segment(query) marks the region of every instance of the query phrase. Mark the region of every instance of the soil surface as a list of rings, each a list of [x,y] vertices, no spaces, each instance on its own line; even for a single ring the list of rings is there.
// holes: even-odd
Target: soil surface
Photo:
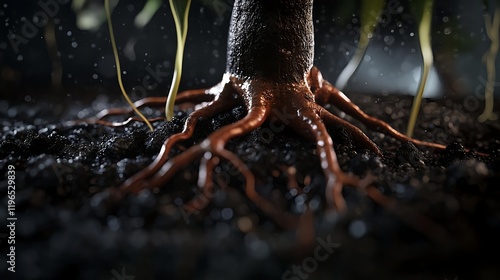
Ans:
[[[7,171],[10,165],[15,167],[16,198],[16,274],[7,272],[7,262],[0,262],[1,274],[17,279],[335,279],[499,279],[500,223],[500,122],[477,123],[477,112],[468,112],[460,102],[425,100],[415,134],[416,138],[448,145],[447,151],[439,152],[397,141],[380,133],[366,130],[361,124],[331,108],[335,112],[362,128],[384,153],[383,158],[356,146],[345,129],[329,126],[342,169],[363,176],[369,171],[376,176],[375,186],[385,195],[394,199],[397,203],[384,206],[371,199],[362,191],[346,186],[344,193],[348,206],[348,212],[341,216],[325,210],[324,180],[315,151],[315,145],[286,130],[280,131],[268,124],[248,135],[234,140],[228,145],[255,173],[259,193],[286,211],[297,214],[302,212],[306,203],[315,210],[314,223],[316,238],[309,247],[299,246],[296,232],[283,230],[251,203],[242,190],[244,179],[226,162],[222,160],[215,173],[216,191],[211,198],[199,197],[196,202],[207,207],[198,213],[187,213],[182,206],[197,194],[198,162],[193,162],[157,193],[146,191],[127,197],[119,203],[109,201],[105,188],[117,188],[124,180],[151,162],[168,136],[181,130],[186,113],[179,112],[172,123],[157,122],[153,133],[142,123],[134,123],[120,129],[90,124],[64,125],[65,120],[91,117],[100,109],[121,105],[100,96],[92,105],[75,103],[61,119],[54,108],[40,102],[33,104],[1,104],[0,168],[2,175],[0,189],[2,204],[7,207]],[[352,99],[369,113],[388,122],[401,132],[405,127],[412,98],[397,96],[360,96]],[[245,108],[239,107],[230,111],[200,122],[193,138],[174,149],[171,156],[200,141],[211,132],[244,116]],[[290,178],[298,183],[300,192],[286,188]],[[464,147],[491,155],[486,157],[464,152]],[[0,247],[6,252],[7,239],[3,233]],[[8,211],[1,210],[0,219],[6,221]],[[296,167],[295,180],[290,176],[290,167]]]

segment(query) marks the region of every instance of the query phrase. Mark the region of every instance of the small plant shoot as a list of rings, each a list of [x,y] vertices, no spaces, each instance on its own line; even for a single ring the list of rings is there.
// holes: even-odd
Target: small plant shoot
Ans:
[[[414,98],[406,134],[408,137],[412,137],[420,109],[422,100],[429,74],[433,64],[433,56],[431,42],[431,30],[432,18],[433,0],[426,0],[422,1],[418,1],[414,4],[415,10],[423,10],[419,13],[420,19],[418,33],[423,62],[420,81],[417,93]],[[423,7],[418,6],[421,2],[423,2]]]
[[[128,104],[132,107],[134,111],[147,125],[152,132],[153,128],[149,121],[137,108],[131,100],[128,95],[124,87],[122,79],[122,73],[120,63],[119,56],[114,34],[111,18],[111,12],[109,0],[104,0],[106,14],[110,36],[116,67],[117,77],[120,89],[122,93]]]
[[[161,6],[162,0],[148,0],[142,10],[137,15],[134,20],[134,24],[137,28],[141,29],[149,23],[151,19]]]
[[[256,178],[246,164],[226,146],[230,140],[247,134],[262,126],[266,121],[285,114],[287,119],[281,118],[281,125],[295,131],[298,135],[316,142],[316,150],[326,182],[325,195],[329,209],[343,213],[348,208],[341,192],[345,185],[365,190],[371,198],[383,204],[387,201],[373,185],[374,178],[367,173],[363,177],[344,172],[340,167],[327,126],[342,126],[359,146],[365,148],[375,155],[382,156],[382,151],[357,127],[331,113],[323,106],[331,104],[365,124],[368,128],[385,133],[401,141],[441,151],[446,149],[445,145],[413,139],[397,131],[384,121],[370,116],[353,103],[347,96],[323,78],[321,72],[313,65],[314,45],[312,10],[312,0],[237,0],[234,4],[229,31],[226,70],[220,83],[208,89],[189,90],[177,95],[182,71],[183,50],[186,38],[190,1],[171,1],[170,2],[177,33],[177,50],[173,81],[167,98],[144,99],[139,106],[155,106],[165,103],[167,120],[172,120],[174,104],[200,104],[185,121],[184,130],[167,138],[155,160],[148,166],[124,182],[117,193],[117,197],[147,189],[160,188],[168,183],[174,175],[191,162],[200,161],[198,184],[203,194],[210,193],[213,186],[212,175],[221,161],[227,161],[245,177],[245,192],[249,199],[283,228],[297,228],[300,218],[285,212],[256,192]],[[173,158],[169,158],[169,153],[176,144],[192,137],[199,119],[209,118],[242,105],[246,107],[247,113],[242,119],[224,126],[210,134],[205,140],[194,145]],[[359,49],[353,63],[354,71],[363,56],[377,21],[378,12],[373,15],[372,10],[380,11],[384,1],[364,2],[362,17],[363,25]],[[424,68],[420,93],[424,89],[429,69],[432,65],[432,53],[430,49],[430,28],[432,1],[426,0],[419,31],[424,60]],[[190,200],[187,208],[196,211],[203,210]],[[421,93],[416,99],[413,112],[419,112]],[[113,115],[121,111],[115,109]]]
[[[171,86],[169,91],[165,108],[166,119],[169,121],[173,118],[175,102],[181,79],[182,73],[183,56],[184,52],[185,43],[187,35],[188,27],[188,17],[190,8],[191,0],[169,0],[170,5],[174,20],[176,29],[177,39],[177,47],[174,70],[173,78]]]
[[[17,279],[315,279],[500,279],[500,268],[491,257],[500,250],[497,233],[500,229],[500,149],[499,96],[500,0],[463,1],[407,0],[139,0],[41,0],[33,1],[4,1],[0,12],[9,34],[0,41],[0,110],[0,164],[7,187],[2,187],[9,235],[0,233],[0,244],[8,243],[6,273]]]
[[[485,90],[485,108],[482,114],[477,118],[481,123],[489,120],[493,121],[498,119],[498,115],[493,112],[494,98],[494,89],[496,82],[496,60],[500,45],[499,37],[500,35],[500,1],[495,1],[494,13],[492,18],[488,11],[489,5],[488,6],[489,1],[485,1],[485,9],[484,20],[486,32],[491,42],[490,47],[483,57],[483,61],[486,66],[487,76],[487,80]]]
[[[380,12],[381,14],[385,1],[386,0],[363,0],[360,20],[361,22],[361,31],[357,48],[353,57],[340,74],[335,84],[338,89],[343,90],[360,65],[365,55],[371,38],[379,20]]]

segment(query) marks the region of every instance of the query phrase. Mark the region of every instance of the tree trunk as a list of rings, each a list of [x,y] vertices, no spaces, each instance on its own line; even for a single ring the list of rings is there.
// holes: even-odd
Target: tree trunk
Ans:
[[[229,33],[226,72],[243,79],[262,79],[282,83],[297,83],[304,80],[306,74],[311,68],[313,64],[314,46],[312,12],[313,0],[236,0],[233,7]]]

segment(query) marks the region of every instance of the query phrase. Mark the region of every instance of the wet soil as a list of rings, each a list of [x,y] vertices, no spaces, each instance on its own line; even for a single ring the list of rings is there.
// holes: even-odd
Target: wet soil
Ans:
[[[363,176],[369,171],[377,177],[375,185],[384,195],[396,199],[397,204],[385,208],[368,197],[363,192],[346,186],[344,193],[348,206],[347,213],[340,216],[325,210],[324,180],[315,151],[315,145],[287,130],[279,130],[268,124],[248,135],[234,140],[228,145],[256,174],[258,192],[286,211],[297,214],[302,212],[306,204],[315,209],[314,226],[317,237],[308,249],[297,245],[296,232],[282,230],[247,198],[242,190],[244,179],[226,162],[222,161],[215,174],[216,190],[212,197],[198,197],[197,203],[207,208],[193,214],[185,211],[184,204],[197,194],[198,162],[193,162],[181,171],[160,192],[145,191],[111,203],[103,189],[118,187],[125,179],[150,163],[167,137],[181,130],[186,113],[179,112],[172,123],[157,122],[152,133],[140,122],[121,128],[84,124],[65,126],[63,121],[93,116],[99,109],[118,105],[101,97],[94,104],[75,103],[63,116],[46,104],[1,104],[0,171],[5,175],[10,164],[16,169],[16,268],[15,279],[170,279],[499,279],[500,223],[500,122],[480,124],[476,121],[477,112],[468,112],[460,102],[428,100],[424,102],[415,137],[424,140],[447,144],[447,151],[439,152],[397,141],[383,134],[366,130],[360,123],[340,114],[362,128],[384,153],[383,159],[355,145],[347,131],[340,127],[329,127],[342,169]],[[399,130],[404,130],[412,99],[399,96],[360,96],[352,99],[370,114],[387,121]],[[245,108],[239,107],[213,118],[201,121],[193,138],[174,149],[171,156],[200,141],[211,132],[244,116]],[[296,168],[295,180],[302,192],[288,189],[290,165]],[[7,202],[6,175],[1,178],[0,195],[4,208]],[[464,147],[491,155],[486,157],[464,152]],[[7,272],[7,262],[0,262],[0,271]],[[8,213],[0,210],[0,219],[5,221]],[[6,252],[6,239],[2,239],[2,252]]]

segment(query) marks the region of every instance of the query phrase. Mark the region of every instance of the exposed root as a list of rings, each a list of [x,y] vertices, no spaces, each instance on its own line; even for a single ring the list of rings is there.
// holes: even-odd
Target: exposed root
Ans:
[[[212,187],[213,162],[211,159],[215,156],[228,160],[231,164],[235,166],[244,177],[246,181],[245,191],[250,200],[267,214],[272,217],[284,228],[293,228],[296,223],[295,218],[278,209],[268,201],[261,196],[255,189],[255,177],[249,168],[236,156],[224,147],[230,139],[244,135],[253,130],[261,126],[266,119],[270,112],[268,103],[254,106],[242,120],[226,126],[208,136],[203,142],[192,147],[181,154],[165,162],[157,156],[157,160],[133,179],[131,183],[126,183],[120,188],[125,192],[137,192],[145,188],[159,188],[165,185],[178,170],[194,160],[201,158],[200,169],[200,173],[198,184],[206,194]],[[193,208],[193,203],[189,201],[189,206]],[[152,177],[147,179],[148,175]]]
[[[219,158],[211,155],[210,153],[206,153],[200,160],[200,165],[198,179],[198,187],[201,189],[202,193],[198,195],[189,201],[185,203],[184,208],[192,213],[196,213],[204,209],[208,204],[214,197],[215,190],[214,183],[212,177],[214,170],[215,166],[219,163]],[[198,205],[197,201],[201,201],[206,202],[201,205]]]
[[[218,94],[214,94],[212,89],[206,90],[201,89],[197,90],[190,90],[182,92],[176,99],[176,105],[178,105],[186,103],[191,103],[198,104],[204,102],[208,102],[214,100]]]
[[[320,164],[326,179],[326,197],[330,206],[343,213],[346,209],[346,204],[342,195],[342,189],[345,184],[357,187],[363,188],[367,185],[361,183],[359,178],[344,173],[339,166],[336,154],[333,148],[333,142],[317,110],[309,110],[311,109],[301,112],[299,122],[293,125],[299,128],[303,126],[305,130],[297,130],[298,132],[307,133],[315,138],[317,154],[320,160]],[[316,109],[322,109],[316,106],[311,106]],[[351,127],[345,127],[348,129]]]
[[[295,216],[278,207],[260,195],[256,189],[256,178],[246,164],[225,147],[230,140],[244,135],[260,127],[266,120],[279,119],[280,124],[295,130],[298,134],[316,143],[316,150],[326,182],[325,193],[329,209],[343,213],[348,209],[342,193],[343,186],[352,186],[366,193],[375,201],[386,208],[394,209],[394,202],[380,193],[371,184],[375,178],[368,173],[364,179],[344,172],[340,168],[334,148],[332,139],[328,133],[325,125],[344,127],[356,143],[378,155],[382,154],[378,147],[357,127],[327,111],[322,105],[331,103],[343,111],[359,120],[371,129],[384,132],[401,141],[410,141],[414,144],[439,150],[444,150],[446,146],[410,138],[399,132],[386,123],[365,113],[343,94],[322,78],[317,68],[313,67],[303,84],[281,85],[267,81],[241,80],[235,77],[225,76],[224,81],[211,89],[188,91],[180,94],[177,98],[177,104],[192,103],[201,105],[189,115],[185,122],[183,131],[170,136],[165,142],[155,160],[147,167],[124,182],[118,191],[120,197],[128,193],[137,193],[144,189],[158,189],[166,186],[175,174],[192,162],[199,161],[198,186],[206,200],[212,198],[216,187],[213,178],[215,168],[223,160],[234,166],[245,179],[245,194],[256,206],[283,228],[289,229],[313,224],[311,210],[307,207],[302,217]],[[249,111],[243,119],[223,127],[209,135],[204,141],[189,148],[173,158],[168,157],[173,146],[192,137],[199,118],[208,118],[244,103]],[[95,123],[113,126],[124,125],[131,120],[119,124],[108,122],[103,119],[111,115],[132,113],[131,109],[113,109],[100,112]],[[165,98],[150,98],[135,103],[138,108],[145,106],[163,107]],[[186,210],[195,212],[203,210],[207,205],[197,205],[197,196],[184,204]],[[301,190],[295,180],[295,169],[287,169],[289,189]],[[424,232],[430,223],[419,218],[419,222],[413,226]],[[436,233],[427,233],[430,237],[437,238]],[[301,236],[312,236],[306,230]],[[304,245],[311,237],[303,237]]]
[[[178,96],[176,100],[176,104],[179,105],[186,103],[191,103],[198,104],[204,102],[208,102],[214,100],[215,95],[211,93],[211,90],[201,89],[191,90],[185,91]],[[148,97],[134,102],[134,106],[139,109],[146,107],[157,107],[163,109],[166,101],[166,97]],[[107,109],[103,110],[96,115],[95,119],[101,120],[107,117],[115,115],[126,115],[134,113],[134,110],[130,107],[125,108],[117,108]]]
[[[146,122],[142,118],[129,116],[125,121],[118,122],[114,121],[108,121],[105,119],[112,116],[127,115],[132,115],[135,110],[131,107],[127,107],[123,108],[115,108],[105,109],[96,114],[95,118],[79,120],[74,120],[66,122],[65,125],[70,126],[83,123],[88,124],[96,124],[114,127],[122,127],[127,125],[132,122]],[[213,101],[217,97],[221,91],[221,86],[220,84],[209,89],[205,89],[187,90],[178,95],[176,101],[176,105],[182,105],[190,103],[193,104],[200,104],[200,103]],[[167,97],[147,97],[133,103],[136,108],[139,109],[146,107],[158,108],[163,111]],[[152,123],[165,120],[165,117],[147,118],[147,120]],[[207,116],[208,117],[215,115],[217,113]]]
[[[319,105],[332,104],[336,106],[336,107],[360,121],[370,129],[381,132],[386,133],[400,141],[407,142],[407,141],[417,145],[436,149],[437,150],[445,150],[446,146],[445,145],[418,140],[407,136],[396,130],[387,123],[381,120],[366,114],[346,96],[340,91],[334,87],[327,81],[322,81],[323,86],[314,94]]]
[[[137,188],[137,185],[142,183],[143,180],[148,178],[155,174],[166,161],[167,161],[170,151],[174,145],[181,141],[189,139],[193,134],[197,123],[200,118],[209,118],[215,115],[231,108],[235,105],[235,101],[232,97],[232,92],[230,87],[226,87],[221,93],[216,100],[197,110],[191,113],[186,120],[184,126],[183,131],[175,134],[166,139],[159,153],[154,161],[147,167],[127,180],[121,187],[121,189],[133,189]],[[180,95],[184,97],[184,94]]]
[[[105,109],[101,111],[96,115],[95,119],[102,120],[107,117],[115,115],[128,115],[134,113],[134,111],[131,107],[127,107],[125,108],[117,108]],[[134,106],[139,109],[143,108],[144,107],[161,107],[164,105],[166,98],[162,97],[148,97],[135,102],[134,101]]]
[[[75,120],[66,122],[65,125],[70,126],[83,123],[88,124],[97,124],[112,127],[122,127],[127,125],[131,123],[132,122],[141,122],[145,123],[145,120],[141,118],[135,117],[129,117],[128,119],[122,122],[114,122],[93,118],[94,119],[80,120]],[[147,120],[151,123],[152,123],[160,121],[164,121],[166,119],[163,117],[158,117],[156,118],[150,118]]]
[[[446,150],[446,145],[428,142],[409,137],[395,129],[387,123],[377,118],[371,116],[367,114],[351,101],[347,96],[332,85],[327,81],[323,79],[321,74],[314,66],[310,76],[307,81],[314,86],[317,90],[313,91],[315,94],[316,102],[320,105],[332,104],[347,114],[355,118],[372,130],[388,134],[398,140],[404,142],[410,142],[419,146],[431,148],[438,151],[442,151]],[[489,156],[487,153],[475,152],[479,156]],[[472,152],[471,150],[466,148],[465,152]]]
[[[245,187],[245,192],[249,199],[259,208],[265,213],[271,217],[280,227],[287,229],[293,229],[297,227],[298,218],[290,214],[283,211],[264,198],[256,191],[255,186],[255,178],[253,174],[249,168],[235,155],[231,152],[225,149],[223,149],[220,154],[238,168],[238,171],[242,173],[245,178],[246,182]]]
[[[450,240],[445,228],[417,212],[407,208],[406,206],[400,205],[395,199],[382,195],[379,190],[372,186],[366,187],[366,192],[369,197],[378,204],[401,218],[406,223],[414,229],[436,243],[442,244],[449,244]]]
[[[318,105],[320,112],[321,118],[326,125],[333,126],[342,126],[347,128],[353,138],[353,140],[357,142],[360,146],[365,148],[371,151],[380,156],[383,156],[377,145],[370,140],[359,128],[344,120],[334,115],[325,109]]]

